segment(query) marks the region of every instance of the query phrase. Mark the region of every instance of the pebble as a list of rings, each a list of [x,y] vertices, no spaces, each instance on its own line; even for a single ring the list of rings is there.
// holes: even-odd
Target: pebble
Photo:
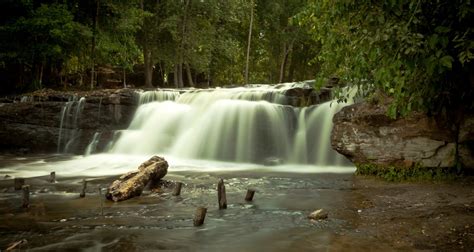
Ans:
[[[326,219],[328,218],[328,214],[325,210],[321,209],[317,209],[319,210],[314,211],[308,215],[308,218],[313,220],[317,220]]]

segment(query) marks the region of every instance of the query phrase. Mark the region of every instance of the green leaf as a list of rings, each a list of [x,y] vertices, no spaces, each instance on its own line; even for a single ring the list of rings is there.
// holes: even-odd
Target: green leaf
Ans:
[[[440,64],[448,69],[451,69],[452,67],[452,63],[454,60],[451,56],[447,55],[445,56],[443,56],[440,60]]]

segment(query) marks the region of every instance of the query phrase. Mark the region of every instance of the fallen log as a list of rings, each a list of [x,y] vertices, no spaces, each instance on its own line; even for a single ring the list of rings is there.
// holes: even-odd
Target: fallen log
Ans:
[[[107,190],[106,197],[108,199],[115,202],[122,201],[136,196],[140,196],[143,190],[148,183],[152,181],[155,182],[159,180],[164,177],[167,173],[168,163],[164,158],[158,156],[154,156],[143,163],[138,167],[138,171],[129,172],[123,175],[117,180],[112,183]]]

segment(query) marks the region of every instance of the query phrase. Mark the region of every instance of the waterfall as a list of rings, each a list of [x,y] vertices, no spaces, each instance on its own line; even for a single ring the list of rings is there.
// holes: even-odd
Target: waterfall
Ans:
[[[99,132],[95,132],[93,137],[91,141],[86,148],[84,155],[87,156],[95,152],[100,139],[101,133]]]
[[[247,163],[265,163],[269,160],[280,160],[285,163],[304,164],[313,164],[323,166],[344,164],[344,157],[332,150],[330,143],[333,115],[345,105],[333,102],[302,108],[288,106],[287,97],[283,94],[290,86],[279,86],[272,88],[259,86],[255,87],[184,91],[180,93],[167,91],[148,91],[140,94],[140,105],[128,129],[121,132],[119,138],[111,145],[110,152],[130,154],[164,154],[179,158],[217,160]]]
[[[73,97],[66,102],[62,108],[60,115],[60,124],[58,140],[57,151],[60,152],[66,152],[66,153],[70,151],[75,141],[80,135],[80,131],[78,126],[83,108],[84,108],[85,98],[81,97],[78,101],[77,97]]]
[[[178,91],[160,90],[156,90],[154,91],[148,91],[140,93],[139,98],[139,105],[143,104],[158,101],[163,101],[174,100],[178,97],[180,93]]]

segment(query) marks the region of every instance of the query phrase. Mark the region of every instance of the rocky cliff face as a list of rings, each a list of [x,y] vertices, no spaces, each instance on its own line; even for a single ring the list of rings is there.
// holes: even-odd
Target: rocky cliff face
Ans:
[[[468,117],[461,125],[459,135],[452,129],[421,113],[415,113],[407,117],[394,120],[386,116],[387,105],[374,105],[367,103],[359,103],[344,108],[332,118],[334,125],[331,138],[333,148],[357,164],[373,164],[384,167],[390,166],[403,167],[412,167],[416,164],[420,164],[424,167],[454,167],[458,158],[465,167],[474,168],[473,155],[474,131],[474,116]]]
[[[102,133],[102,146],[111,139],[115,130],[125,129],[128,125],[132,118],[137,106],[137,96],[133,90],[125,89],[118,90],[105,90],[90,92],[61,92],[49,90],[30,94],[22,97],[17,100],[4,100],[0,105],[0,149],[12,151],[20,149],[27,151],[40,152],[54,152],[58,150],[58,142],[62,141],[59,147],[59,151],[64,151],[69,142],[67,152],[78,153],[82,154],[96,132]],[[80,103],[79,101],[81,97],[86,98]]]

